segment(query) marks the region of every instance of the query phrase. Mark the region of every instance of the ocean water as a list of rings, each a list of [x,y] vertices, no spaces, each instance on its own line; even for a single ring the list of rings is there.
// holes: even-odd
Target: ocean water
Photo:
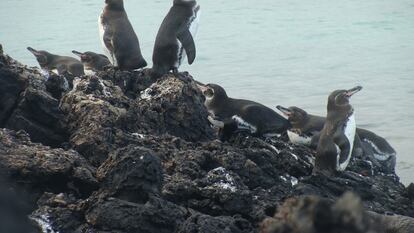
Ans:
[[[196,41],[198,57],[192,66],[183,66],[180,70],[187,70],[198,80],[207,83],[216,83],[222,85],[232,97],[255,100],[273,108],[277,105],[298,106],[314,114],[325,115],[327,96],[331,91],[361,85],[365,88],[352,99],[358,125],[373,131],[387,139],[398,152],[397,170],[404,184],[414,182],[414,6],[414,0],[369,0],[363,1],[351,0],[337,1],[325,0],[303,1],[262,0],[257,2],[249,0],[198,0],[202,10],[201,23]],[[0,42],[8,54],[26,64],[36,66],[35,58],[26,50],[27,45],[59,54],[71,55],[70,50],[102,52],[98,34],[97,19],[105,0],[0,0]],[[143,54],[150,65],[154,40],[160,24],[172,4],[172,0],[125,0],[126,9],[140,41]]]

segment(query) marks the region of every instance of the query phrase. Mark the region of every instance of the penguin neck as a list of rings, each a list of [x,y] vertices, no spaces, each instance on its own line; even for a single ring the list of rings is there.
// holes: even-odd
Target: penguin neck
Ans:
[[[114,11],[122,11],[126,10],[124,8],[124,3],[122,2],[123,3],[115,4],[108,4],[105,6],[105,10]]]
[[[308,124],[309,120],[309,116],[307,114],[302,120],[298,121],[290,121],[290,122],[292,126],[292,128],[297,129],[302,129]]]
[[[334,134],[338,128],[339,127],[354,113],[352,106],[349,103],[348,105],[338,106],[336,105],[334,109],[329,109],[326,122],[329,127],[328,130],[328,134]]]
[[[205,104],[205,105],[209,111],[213,112],[213,113],[217,112],[221,112],[223,110],[221,109],[226,109],[227,103],[229,99],[227,96],[223,96],[219,98],[206,99]]]
[[[194,0],[174,0],[173,5],[191,6],[192,6],[196,5],[196,1]]]

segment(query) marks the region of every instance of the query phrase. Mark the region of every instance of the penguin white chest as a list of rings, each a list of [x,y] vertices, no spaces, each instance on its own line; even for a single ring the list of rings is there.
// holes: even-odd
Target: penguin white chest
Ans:
[[[289,130],[287,131],[290,142],[294,144],[310,146],[312,138],[308,136],[304,135],[301,135],[295,132]]]
[[[103,12],[102,13],[98,18],[98,24],[100,39],[104,53],[105,53],[111,62],[114,66],[117,66],[117,62],[115,58],[114,59],[114,55],[107,47],[104,40],[106,30],[108,30],[108,24],[107,26],[104,22],[103,24],[102,18]]]
[[[193,8],[193,15],[189,20],[189,22],[188,29],[193,38],[194,41],[198,31],[200,18],[201,10],[200,12],[199,7],[198,5]],[[175,67],[179,68],[184,61],[187,55],[183,47],[181,42],[177,39],[178,49],[177,54],[177,58],[178,58],[175,64]]]
[[[348,140],[349,144],[349,152],[347,156],[345,161],[341,163],[339,163],[340,150],[339,149],[338,158],[338,170],[343,171],[345,170],[348,165],[350,161],[354,145],[354,142],[356,130],[356,125],[355,116],[353,112],[348,118],[344,126],[343,132],[345,136]]]
[[[257,127],[250,123],[246,121],[241,117],[237,115],[233,115],[235,116],[232,116],[232,120],[233,120],[237,123],[238,129],[242,130],[246,130],[253,134],[257,132]]]

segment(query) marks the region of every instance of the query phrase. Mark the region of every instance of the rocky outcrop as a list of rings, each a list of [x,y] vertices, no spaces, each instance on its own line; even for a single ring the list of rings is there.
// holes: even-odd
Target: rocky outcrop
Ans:
[[[309,196],[298,198],[293,198],[286,200],[274,217],[265,219],[261,225],[261,233],[278,233],[282,232],[301,233],[321,232],[328,233],[390,233],[394,232],[403,233],[407,233],[414,232],[414,219],[409,217],[397,215],[382,215],[372,212],[364,210],[362,203],[358,196],[351,193],[347,193],[335,202],[315,196]]]
[[[63,115],[59,108],[59,100],[51,96],[46,87],[48,80],[37,71],[26,67],[6,56],[0,56],[0,127],[4,127],[16,130],[24,130],[30,134],[31,138],[34,142],[40,142],[48,146],[59,147],[63,143],[67,141],[67,135],[62,122]],[[59,78],[64,79],[64,77]]]
[[[25,67],[6,56],[0,56],[0,99],[2,127],[7,129],[0,130],[0,186],[8,191],[3,196],[13,196],[13,189],[22,194],[17,199],[13,209],[22,209],[18,215],[9,215],[18,222],[30,215],[31,222],[43,232],[188,232],[259,232],[259,225],[265,218],[276,232],[295,232],[294,218],[273,220],[276,213],[290,213],[281,204],[287,199],[311,195],[323,197],[323,201],[311,199],[303,201],[292,210],[295,216],[304,215],[309,223],[316,220],[311,216],[307,216],[309,208],[321,214],[332,213],[331,219],[339,231],[349,213],[355,214],[356,229],[372,230],[370,223],[360,220],[367,216],[366,211],[372,211],[383,217],[390,213],[407,216],[403,221],[392,221],[398,225],[403,225],[414,216],[413,192],[411,188],[406,189],[395,174],[382,174],[375,163],[364,158],[354,157],[348,170],[333,177],[312,175],[314,152],[308,148],[289,144],[286,136],[270,138],[257,138],[242,134],[235,135],[226,142],[220,142],[216,137],[207,120],[208,113],[203,104],[204,99],[190,74],[180,73],[177,77],[169,75],[154,81],[147,70],[129,72],[112,70],[101,72],[96,76],[73,77],[57,76],[50,73],[47,80],[37,71]],[[344,209],[333,207],[340,196],[348,191],[354,191],[362,200]],[[274,220],[277,226],[282,224],[283,228],[273,227]],[[306,207],[306,202],[315,203]]]

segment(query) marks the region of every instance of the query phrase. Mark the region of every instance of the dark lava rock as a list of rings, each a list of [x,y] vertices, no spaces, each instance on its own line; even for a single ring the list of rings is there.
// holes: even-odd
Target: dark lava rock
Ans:
[[[102,186],[105,190],[110,190],[112,196],[123,200],[140,203],[145,203],[148,201],[149,195],[156,195],[160,194],[163,179],[161,163],[159,157],[155,156],[153,151],[145,148],[137,147],[129,147],[118,150],[115,154],[110,156],[108,160],[103,163],[97,172],[98,179],[101,180]]]
[[[115,230],[123,232],[154,232],[167,233],[176,232],[179,226],[185,221],[187,214],[187,210],[174,204],[158,198],[151,198],[146,204],[139,204],[125,201],[114,198],[108,198],[105,200],[99,200],[91,206],[86,215],[87,222],[96,229],[108,231]]]
[[[149,87],[142,92],[137,101],[133,102],[126,116],[123,120],[122,128],[129,131],[147,134],[168,134],[176,136],[188,141],[204,141],[213,139],[215,137],[207,119],[208,113],[204,105],[204,98],[201,94],[191,76],[185,73],[181,73],[179,78],[172,76],[166,76]]]
[[[311,233],[315,232],[334,233],[404,233],[414,232],[414,218],[396,215],[392,216],[382,215],[372,212],[366,212],[363,207],[362,202],[355,194],[347,193],[335,202],[315,196],[309,196],[298,198],[292,198],[285,201],[275,216],[264,220],[261,225],[261,233]]]
[[[115,148],[113,144],[115,140],[115,131],[114,126],[120,116],[126,113],[129,101],[123,94],[122,90],[118,87],[107,81],[103,81],[95,77],[87,77],[84,79],[75,79],[73,89],[64,96],[61,101],[61,109],[65,114],[65,118],[70,136],[69,140],[73,148],[87,158],[93,165],[98,166],[107,159],[109,152]]]
[[[278,212],[286,212],[278,206],[288,198],[312,195],[323,197],[322,201],[311,199],[293,210],[308,222],[317,221],[316,229],[338,229],[351,220],[349,231],[371,230],[369,222],[360,221],[368,215],[361,208],[372,212],[381,222],[389,221],[390,225],[408,229],[414,214],[413,192],[401,184],[395,173],[384,174],[380,163],[374,163],[362,157],[353,157],[347,170],[334,177],[312,176],[315,152],[308,148],[288,143],[286,137],[258,138],[241,133],[231,137],[225,142],[219,142],[207,119],[208,113],[203,104],[204,99],[190,74],[181,73],[177,76],[167,75],[158,80],[153,80],[146,70],[127,72],[110,69],[93,76],[74,77],[50,75],[47,80],[34,69],[29,69],[6,56],[0,56],[0,126],[15,130],[0,129],[0,180],[4,180],[7,197],[20,192],[22,204],[10,205],[8,209],[16,208],[18,213],[9,215],[16,222],[28,223],[27,216],[45,232],[95,233],[144,232],[259,232],[259,223]],[[357,201],[349,201],[351,209],[335,207],[338,198],[349,190],[360,196],[362,204]],[[284,224],[277,232],[294,232],[296,225]],[[327,218],[328,225],[314,219],[313,209],[322,219]],[[67,78],[69,86],[67,92],[63,78]],[[68,149],[55,149],[47,146],[62,147]]]
[[[82,196],[86,196],[97,188],[97,181],[94,175],[96,170],[92,166],[75,151],[65,151],[62,149],[53,149],[43,145],[30,142],[29,137],[24,131],[16,132],[4,129],[0,129],[0,175],[4,178],[12,179],[14,183],[29,186],[35,190],[42,191],[47,190],[57,192],[65,192],[72,191]]]
[[[248,221],[244,219],[237,217],[238,216],[232,217],[228,216],[214,217],[207,215],[200,214],[196,213],[186,220],[180,228],[178,232],[181,233],[191,233],[195,232],[200,233],[215,233],[219,232],[224,233],[247,233],[254,232],[254,229]]]
[[[67,141],[67,135],[61,120],[63,115],[59,108],[59,101],[51,96],[46,87],[46,80],[37,70],[29,69],[5,55],[0,56],[0,127],[4,127],[16,130],[24,130],[29,133],[31,139],[35,142],[40,142],[46,145],[57,147]]]

